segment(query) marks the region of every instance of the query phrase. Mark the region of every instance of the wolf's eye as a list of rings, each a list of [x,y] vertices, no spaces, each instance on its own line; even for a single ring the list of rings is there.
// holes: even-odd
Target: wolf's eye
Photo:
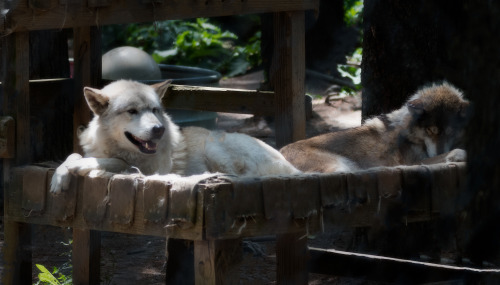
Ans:
[[[434,126],[430,126],[432,127],[428,127],[427,126],[426,131],[428,134],[429,135],[437,135],[439,134],[439,130],[438,127]]]
[[[159,108],[156,108],[156,107],[152,109],[153,114],[154,113],[158,113],[159,112]]]
[[[133,115],[134,115],[138,113],[139,112],[135,109],[130,109],[126,111],[130,114]]]

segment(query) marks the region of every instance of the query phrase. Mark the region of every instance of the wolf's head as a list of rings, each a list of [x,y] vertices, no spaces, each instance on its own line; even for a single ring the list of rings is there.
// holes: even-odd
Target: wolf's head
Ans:
[[[120,80],[112,83],[106,86],[102,89],[98,89],[87,87],[84,88],[84,95],[89,106],[95,117],[93,121],[99,128],[101,143],[112,144],[114,149],[121,149],[131,152],[135,152],[143,154],[154,154],[162,141],[166,128],[170,127],[170,119],[165,115],[160,99],[155,90],[169,85],[170,81],[166,81],[157,86],[153,87],[133,81]]]
[[[447,152],[455,148],[461,148],[463,143],[464,129],[467,122],[469,102],[463,98],[462,92],[447,82],[439,84],[435,84],[421,89],[409,99],[406,105],[411,116],[411,120],[409,126],[412,139],[422,141],[425,143],[427,154],[431,157]]]

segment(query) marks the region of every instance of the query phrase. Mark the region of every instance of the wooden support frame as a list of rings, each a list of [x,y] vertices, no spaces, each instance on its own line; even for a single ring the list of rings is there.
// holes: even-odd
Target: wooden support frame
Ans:
[[[12,116],[17,122],[16,126],[15,139],[16,143],[15,158],[3,160],[4,181],[4,187],[8,187],[10,180],[10,171],[12,166],[25,164],[29,162],[31,157],[30,134],[29,81],[29,36],[28,32],[23,32],[2,38],[2,60],[5,67],[3,81],[3,114]],[[31,225],[10,220],[7,215],[4,222],[5,244],[3,251],[5,266],[5,273],[2,280],[4,284],[31,284]],[[6,212],[9,206],[9,197],[5,194],[4,201],[4,211]]]
[[[74,29],[74,67],[75,89],[75,102],[73,128],[73,140],[74,152],[83,153],[79,143],[77,132],[82,125],[87,125],[91,118],[91,114],[83,94],[83,86],[99,86],[101,81],[101,44],[100,33],[96,27],[87,26]],[[72,258],[74,271],[73,282],[76,284],[95,284],[99,283],[100,273],[100,232],[95,231],[83,228],[73,228],[73,253]]]

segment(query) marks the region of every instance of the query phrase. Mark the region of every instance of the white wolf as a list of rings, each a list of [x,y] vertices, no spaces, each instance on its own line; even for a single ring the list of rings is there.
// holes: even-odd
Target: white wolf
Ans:
[[[51,182],[51,193],[57,193],[68,187],[71,174],[85,175],[94,169],[117,173],[128,171],[132,168],[138,169],[143,175],[164,174],[171,173],[185,175],[217,172],[245,176],[260,176],[278,174],[292,174],[301,172],[293,166],[276,150],[263,142],[248,135],[209,130],[197,127],[187,127],[180,130],[163,110],[159,94],[169,85],[169,81],[150,86],[134,81],[118,80],[100,89],[84,87],[84,95],[94,116],[88,127],[80,136],[80,143],[85,154],[85,158],[73,153],[56,171]]]
[[[464,130],[467,120],[469,102],[463,98],[462,92],[450,84],[445,82],[438,84],[433,84],[419,90],[398,110],[367,120],[362,126],[321,135],[287,145],[280,150],[284,157],[300,170],[306,172],[327,172],[352,171],[379,166],[410,165],[414,164],[465,161],[466,154],[464,150],[456,147],[463,147]]]

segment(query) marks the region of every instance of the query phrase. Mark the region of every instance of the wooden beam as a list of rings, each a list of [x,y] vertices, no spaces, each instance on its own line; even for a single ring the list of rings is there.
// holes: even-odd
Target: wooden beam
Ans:
[[[232,89],[224,88],[202,87],[192,86],[170,85],[162,98],[163,105],[167,108],[178,109],[198,110],[247,114],[264,115],[270,115],[274,114],[274,93],[266,91]]]
[[[295,12],[282,12],[274,14],[274,49],[273,60],[270,73],[270,80],[275,92],[275,115],[276,137],[276,144],[278,148],[295,141],[300,140],[305,138],[305,91],[304,87],[305,77],[305,42],[304,11],[297,11]]]
[[[174,19],[179,19],[247,14],[269,13],[281,11],[293,11],[317,9],[319,5],[319,0],[275,0],[215,1],[211,0],[205,1],[149,1],[152,3],[143,3],[144,1],[129,0],[121,1],[73,1],[49,0],[43,5],[51,9],[33,9],[29,7],[28,1],[14,1],[10,5],[6,25],[0,25],[0,34],[19,31],[32,30],[61,29],[71,27],[79,27],[91,25],[99,26],[104,25],[160,21]]]
[[[310,248],[309,251],[311,258],[309,262],[309,269],[311,273],[314,273],[346,277],[359,278],[386,283],[409,284],[420,284],[428,282],[451,281],[456,281],[451,283],[465,284],[472,283],[489,283],[493,284],[498,283],[500,276],[500,269],[482,269],[415,261],[357,253],[348,252],[331,249]]]

